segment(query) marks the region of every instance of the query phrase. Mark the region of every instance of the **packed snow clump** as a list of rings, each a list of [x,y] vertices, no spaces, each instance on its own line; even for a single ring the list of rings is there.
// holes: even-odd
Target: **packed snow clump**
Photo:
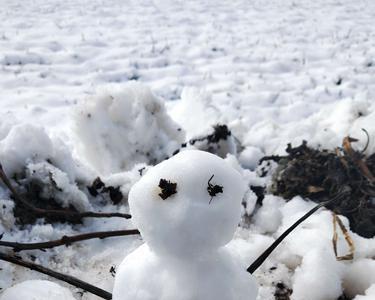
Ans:
[[[375,285],[374,283],[371,287],[366,290],[365,295],[359,295],[354,298],[354,300],[371,300],[375,299]]]
[[[337,299],[342,295],[341,278],[341,269],[333,253],[324,249],[311,249],[303,258],[301,266],[297,268],[294,275],[293,292],[291,299],[296,300],[304,299],[305,300],[316,300]],[[307,285],[309,289],[307,293],[306,289]]]
[[[91,206],[86,195],[77,187],[77,182],[87,180],[87,174],[77,161],[74,160],[70,151],[63,141],[57,138],[51,139],[44,128],[30,124],[18,124],[11,128],[9,132],[0,142],[0,161],[6,174],[10,177],[14,176],[24,185],[29,183],[38,184],[41,188],[41,193],[44,199],[54,198],[64,207],[68,207],[72,205],[77,209],[82,211],[90,209]]]
[[[217,156],[206,152],[195,150],[186,150],[150,169],[132,188],[129,195],[129,204],[134,223],[140,231],[146,243],[127,256],[118,269],[113,292],[113,300],[145,299],[183,300],[193,299],[200,300],[207,299],[230,300],[256,300],[257,286],[253,278],[225,246],[232,238],[240,219],[242,199],[246,190],[246,186],[240,174],[225,161]]]
[[[260,232],[265,233],[274,233],[278,229],[281,224],[282,219],[282,215],[280,209],[284,202],[281,198],[273,195],[266,195],[261,206],[254,217],[255,224],[259,229]]]
[[[349,297],[353,297],[356,295],[364,295],[367,289],[371,288],[371,285],[375,284],[375,260],[368,258],[362,258],[353,262],[346,270],[344,277],[343,284],[345,292]]]
[[[0,300],[26,300],[24,299],[33,300],[76,300],[68,289],[57,284],[53,282],[45,280],[28,280],[15,285],[11,287],[4,291],[0,298]]]
[[[199,135],[210,130],[212,125],[216,124],[220,115],[220,111],[215,106],[212,100],[212,96],[207,91],[193,87],[185,87],[182,91],[181,96],[181,100],[177,101],[171,110],[171,117],[186,130],[189,139]],[[186,113],[192,111],[195,113]]]
[[[24,167],[29,163],[34,162],[40,162],[49,159],[53,156],[53,146],[51,141],[45,130],[41,127],[29,124],[20,124],[13,127],[12,128],[4,139],[0,141],[0,158],[6,173],[12,175],[18,172],[21,172]]]
[[[257,147],[252,146],[248,146],[240,153],[239,158],[239,160],[242,166],[249,169],[254,170],[258,165],[259,161],[264,155],[264,153]]]
[[[151,164],[165,159],[177,148],[184,139],[184,132],[168,115],[164,106],[164,102],[153,95],[148,87],[136,82],[128,82],[122,87],[114,86],[109,90],[102,90],[96,95],[89,98],[79,107],[75,117],[75,131],[77,135],[78,148],[79,154],[83,157],[100,173],[105,175],[130,169],[137,163],[145,162]]]
[[[1,232],[5,232],[7,230],[11,230],[15,223],[15,218],[13,212],[14,206],[14,202],[11,200],[4,200],[0,198],[0,230]]]

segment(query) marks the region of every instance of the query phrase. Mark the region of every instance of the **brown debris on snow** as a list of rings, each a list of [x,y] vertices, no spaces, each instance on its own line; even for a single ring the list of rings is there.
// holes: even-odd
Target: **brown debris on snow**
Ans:
[[[299,146],[293,147],[289,143],[286,150],[287,156],[273,156],[263,157],[260,162],[272,160],[279,164],[274,177],[271,192],[286,199],[290,199],[298,195],[318,203],[326,201],[338,192],[341,188],[348,188],[350,191],[346,197],[338,202],[332,203],[327,207],[337,214],[345,215],[349,220],[351,230],[364,237],[370,238],[375,236],[375,205],[374,201],[375,193],[375,154],[367,156],[362,152],[352,149],[352,143],[358,141],[350,137],[344,137],[342,148],[336,148],[334,151],[314,149],[307,146],[306,140]]]

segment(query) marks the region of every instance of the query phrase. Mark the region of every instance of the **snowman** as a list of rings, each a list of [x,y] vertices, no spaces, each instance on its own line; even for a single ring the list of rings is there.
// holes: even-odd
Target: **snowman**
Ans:
[[[232,238],[240,219],[241,203],[246,187],[240,174],[221,158],[206,152],[194,150],[186,150],[159,164],[147,172],[132,188],[129,195],[129,204],[134,223],[140,231],[145,243],[126,257],[118,268],[113,291],[113,300],[255,300],[257,295],[257,285],[255,280],[231,254],[225,246]]]

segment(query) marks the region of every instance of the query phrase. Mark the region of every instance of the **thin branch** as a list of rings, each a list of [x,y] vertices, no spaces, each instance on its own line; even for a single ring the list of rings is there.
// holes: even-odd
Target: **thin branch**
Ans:
[[[32,250],[37,249],[42,250],[56,247],[65,245],[67,246],[75,242],[98,238],[102,239],[112,237],[122,236],[135,235],[139,234],[139,232],[137,229],[130,230],[106,231],[81,234],[73,236],[64,236],[60,239],[46,242],[28,243],[20,243],[16,242],[4,241],[0,240],[0,246],[9,247],[13,248],[16,252],[27,250]]]
[[[362,131],[364,131],[367,137],[367,141],[365,146],[361,152],[362,154],[365,153],[365,152],[367,149],[369,145],[370,141],[370,137],[368,131],[366,129],[362,128]]]
[[[359,141],[357,140],[348,136],[343,139],[343,147],[345,154],[347,154],[358,167],[364,177],[366,177],[369,181],[371,183],[375,184],[375,176],[373,175],[361,156],[359,156],[357,152],[354,151],[351,145],[352,141],[353,142]]]
[[[300,218],[285,231],[255,260],[246,270],[252,275],[263,263],[276,248],[294,229],[309,217],[322,207],[323,207],[340,199],[346,194],[350,193],[349,188],[345,187],[339,192],[336,196],[329,200],[321,203],[317,205]]]
[[[62,217],[66,216],[80,220],[80,219],[89,217],[96,218],[121,217],[121,218],[130,219],[131,215],[130,214],[116,213],[110,213],[86,212],[82,212],[82,213],[74,211],[64,210],[50,210],[38,208],[32,205],[21,196],[14,187],[5,173],[0,162],[0,178],[12,194],[15,201],[29,209],[36,215],[44,217],[53,216],[58,216]]]
[[[25,261],[13,255],[9,255],[0,252],[0,260],[6,261],[17,265],[25,267],[30,269],[47,275],[65,282],[70,284],[76,287],[96,295],[101,298],[109,300],[112,299],[112,294],[104,290],[92,285],[77,278],[72,276],[63,274],[34,263]]]

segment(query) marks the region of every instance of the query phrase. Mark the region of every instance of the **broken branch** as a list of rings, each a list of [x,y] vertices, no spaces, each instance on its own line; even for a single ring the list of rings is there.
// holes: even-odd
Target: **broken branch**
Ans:
[[[333,248],[335,255],[335,256],[338,261],[347,260],[351,260],[354,258],[354,254],[355,248],[354,243],[349,234],[348,231],[343,223],[336,213],[332,212],[333,218],[333,239],[332,237]],[[337,224],[338,224],[342,232],[349,247],[349,253],[343,256],[338,256],[337,245],[338,238],[337,229]]]
[[[371,183],[375,183],[375,177],[371,172],[366,164],[358,153],[354,151],[351,145],[352,141],[353,142],[359,141],[358,140],[348,136],[344,138],[343,143],[343,147],[345,154],[347,154],[358,167],[364,177],[366,177]]]
[[[139,234],[139,232],[136,228],[131,230],[106,231],[81,234],[73,236],[64,236],[60,239],[46,242],[28,243],[23,243],[4,241],[0,240],[0,246],[9,247],[13,248],[16,252],[27,250],[39,249],[42,250],[56,247],[64,245],[68,246],[69,245],[75,242],[98,238],[102,239],[112,237],[120,236],[135,235]]]
[[[247,272],[253,274],[263,263],[276,248],[294,229],[309,217],[322,207],[334,202],[342,198],[347,194],[350,193],[350,189],[346,187],[339,192],[336,196],[329,200],[321,203],[317,205],[300,218],[278,237],[260,256],[247,268]]]
[[[104,290],[90,284],[72,276],[63,274],[55,271],[34,263],[25,261],[13,255],[10,255],[0,252],[0,260],[6,261],[30,269],[47,275],[65,282],[76,287],[84,290],[104,299],[108,299],[108,300],[112,299],[112,294]]]

